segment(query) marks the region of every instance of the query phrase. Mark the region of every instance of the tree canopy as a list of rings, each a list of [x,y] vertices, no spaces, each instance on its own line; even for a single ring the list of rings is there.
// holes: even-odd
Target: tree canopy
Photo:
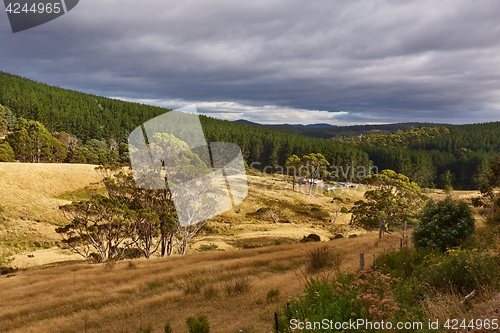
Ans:
[[[413,242],[416,247],[425,248],[435,248],[439,249],[443,252],[451,248],[458,246],[474,232],[475,228],[475,221],[470,208],[464,201],[455,202],[449,197],[444,200],[436,202],[432,200],[428,201],[421,214],[419,223],[415,228],[413,234]]]
[[[359,226],[369,230],[379,229],[379,237],[382,237],[384,232],[388,232],[392,228],[403,225],[404,222],[411,223],[415,223],[425,198],[425,196],[416,182],[412,182],[405,175],[399,174],[392,170],[383,170],[378,174],[374,174],[364,180],[364,182],[369,188],[364,195],[364,200],[356,201],[351,210],[352,215],[351,220],[352,225]]]

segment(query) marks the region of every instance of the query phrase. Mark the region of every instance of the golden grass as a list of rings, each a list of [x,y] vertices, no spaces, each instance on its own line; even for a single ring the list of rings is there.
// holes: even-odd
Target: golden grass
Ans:
[[[318,243],[275,246],[237,251],[200,253],[163,259],[143,259],[119,262],[114,265],[99,265],[77,264],[34,269],[19,272],[13,277],[0,279],[0,297],[5,305],[0,310],[0,326],[4,332],[82,332],[133,332],[149,324],[158,333],[168,320],[175,331],[185,331],[185,318],[202,313],[206,314],[211,324],[211,332],[237,332],[242,329],[246,332],[271,332],[273,321],[273,312],[286,303],[287,298],[300,294],[304,285],[305,264],[308,251],[317,247]],[[354,238],[320,243],[345,254],[341,270],[357,270],[360,250],[365,252],[367,265],[371,264],[371,255],[391,246],[394,237],[388,237],[378,244],[375,232]],[[269,301],[267,294],[276,288],[280,294]]]
[[[212,332],[272,332],[273,313],[289,299],[302,293],[307,272],[306,264],[308,253],[320,245],[316,243],[284,244],[295,241],[311,233],[316,233],[325,241],[335,234],[362,234],[355,238],[346,238],[320,243],[343,254],[341,269],[354,273],[359,267],[359,252],[365,252],[365,268],[373,263],[374,255],[399,247],[399,234],[388,235],[379,241],[377,233],[364,233],[349,226],[349,214],[341,215],[332,223],[333,212],[343,205],[349,208],[354,201],[362,198],[363,188],[342,191],[334,194],[348,200],[341,204],[331,204],[331,198],[314,192],[312,197],[294,190],[280,177],[252,174],[249,178],[249,196],[240,206],[215,218],[209,223],[210,231],[195,239],[187,256],[161,259],[123,261],[115,264],[91,265],[80,263],[50,265],[17,272],[14,277],[0,278],[0,298],[3,302],[0,311],[0,330],[10,332],[136,332],[142,327],[151,326],[154,332],[161,332],[165,323],[170,322],[175,332],[185,332],[185,318],[203,313],[208,316]],[[0,228],[0,237],[12,243],[27,243],[20,248],[29,251],[17,256],[13,264],[22,267],[72,259],[55,248],[32,252],[32,242],[43,240],[52,245],[59,237],[54,232],[54,223],[60,223],[58,206],[71,200],[84,198],[83,187],[101,179],[92,166],[76,165],[0,163],[0,185],[4,189],[0,197],[0,204],[6,208],[6,222]],[[430,315],[442,317],[453,313],[438,313],[456,300],[451,298],[434,303],[429,298],[426,309]],[[263,206],[272,210],[279,218],[277,224],[266,214],[256,213]],[[312,213],[311,207],[319,207],[330,214],[330,218],[322,219]],[[218,251],[197,253],[199,246],[217,244]],[[473,193],[453,191],[453,197],[466,198]],[[431,190],[431,196],[438,199],[444,198],[446,194]],[[317,274],[335,274],[330,269]],[[285,245],[260,247],[278,242]],[[257,248],[233,251],[244,246]],[[27,257],[25,253],[32,253],[35,257]]]
[[[2,190],[0,197],[0,203],[5,209],[7,217],[16,218],[27,220],[40,221],[52,223],[61,221],[62,217],[59,211],[58,207],[70,201],[59,199],[53,198],[64,193],[73,191],[84,188],[90,184],[101,180],[93,165],[67,164],[0,163],[0,187]]]

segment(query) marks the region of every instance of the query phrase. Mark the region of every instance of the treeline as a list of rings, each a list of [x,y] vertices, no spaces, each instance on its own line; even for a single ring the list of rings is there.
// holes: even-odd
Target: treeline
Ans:
[[[117,100],[82,93],[51,86],[9,74],[0,72],[0,104],[4,105],[4,118],[10,118],[9,132],[22,130],[16,127],[16,120],[23,119],[40,122],[47,131],[64,145],[67,151],[65,158],[41,158],[41,162],[61,161],[73,163],[83,163],[104,164],[115,161],[126,163],[128,158],[126,145],[129,133],[144,122],[169,110],[162,108]],[[313,152],[323,154],[331,165],[347,168],[349,166],[362,166],[369,169],[372,164],[367,153],[352,145],[296,135],[261,127],[247,126],[226,121],[200,116],[201,122],[208,142],[230,142],[238,144],[241,148],[246,162],[250,165],[255,161],[254,167],[262,169],[266,166],[284,166],[286,159],[293,154],[300,156]],[[14,146],[16,160],[30,161],[29,157],[25,159]],[[4,144],[13,142],[8,135]]]
[[[380,169],[391,169],[408,176],[422,186],[443,188],[449,180],[453,188],[460,189],[477,189],[476,178],[481,169],[500,149],[500,123],[446,126],[428,126],[397,131],[393,133],[372,134],[348,139],[351,143],[356,144],[365,151]]]
[[[298,156],[313,153],[322,153],[332,166],[345,169],[362,166],[369,170],[373,164],[378,170],[391,169],[408,176],[420,185],[426,187],[444,187],[449,181],[455,189],[477,189],[475,178],[479,171],[500,149],[500,122],[466,125],[417,126],[389,133],[367,133],[349,138],[326,140],[271,129],[264,126],[252,126],[200,116],[207,142],[232,142],[240,145],[246,164],[262,169],[267,166],[284,166],[288,157],[294,154]],[[71,91],[0,72],[0,104],[4,106],[0,108],[0,161],[8,160],[4,156],[23,161],[58,162],[102,164],[128,163],[127,139],[130,132],[143,123],[167,111],[163,108],[133,103]],[[64,147],[56,157],[49,155],[39,160],[27,155],[13,143],[12,132],[24,130],[16,125],[19,119],[37,121],[44,126],[48,133],[58,140]],[[6,140],[1,140],[9,132]]]

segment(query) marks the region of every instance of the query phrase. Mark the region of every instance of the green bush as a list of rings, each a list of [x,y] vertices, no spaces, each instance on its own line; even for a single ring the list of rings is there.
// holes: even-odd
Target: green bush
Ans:
[[[423,248],[436,248],[444,252],[448,249],[459,246],[475,231],[475,220],[469,207],[465,202],[461,201],[455,202],[450,197],[436,203],[432,199],[426,204],[420,217],[420,222],[416,227],[413,233],[413,242],[416,247]]]
[[[463,293],[469,293],[480,286],[495,285],[498,281],[500,273],[495,257],[488,254],[482,254],[474,250],[451,249],[442,255],[436,256],[428,263],[426,268],[423,269],[421,278],[431,288],[444,293],[452,291]]]
[[[326,318],[335,322],[342,322],[357,318],[363,318],[362,307],[360,302],[356,296],[356,292],[352,286],[353,277],[348,275],[340,274],[334,281],[330,282],[315,279],[307,280],[304,296],[291,302],[283,309],[283,313],[279,317],[279,332],[289,332],[290,320],[294,319],[302,321],[318,322]],[[348,330],[345,332],[354,332],[354,330]],[[304,330],[304,332],[309,332],[309,330]]]
[[[388,252],[385,254],[378,255],[376,259],[376,265],[378,270],[385,274],[389,274],[394,278],[408,278],[419,275],[422,267],[426,265],[428,256],[434,252],[429,249],[411,248],[413,249],[402,248],[401,250]]]
[[[169,322],[167,322],[164,327],[164,333],[173,333],[173,332],[172,328]]]
[[[193,317],[189,317],[186,319],[186,323],[189,331],[189,333],[209,333],[209,325],[208,321],[207,316],[203,315],[199,315],[197,318]]]

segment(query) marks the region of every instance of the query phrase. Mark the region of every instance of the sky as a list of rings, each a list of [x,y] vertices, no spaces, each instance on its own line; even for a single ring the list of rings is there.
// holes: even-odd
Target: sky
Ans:
[[[103,96],[174,108],[195,104],[200,112],[218,118],[232,120],[243,119],[266,124],[279,123],[299,124],[324,123],[339,125],[389,123],[399,122],[474,123],[500,120],[500,3],[496,0],[422,0],[342,1],[254,0],[250,1],[210,0],[81,0],[74,9],[57,19],[26,31],[12,33],[6,12],[0,13],[0,70],[53,85]]]

